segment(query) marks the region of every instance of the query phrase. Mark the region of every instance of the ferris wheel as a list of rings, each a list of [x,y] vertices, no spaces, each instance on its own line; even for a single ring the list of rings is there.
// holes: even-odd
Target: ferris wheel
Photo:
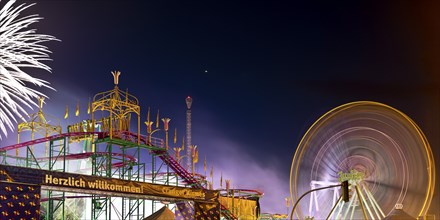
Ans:
[[[435,168],[433,156],[429,143],[419,127],[407,116],[396,109],[380,103],[368,101],[360,101],[346,104],[333,109],[322,116],[311,126],[302,139],[297,149],[291,166],[290,183],[290,189],[292,201],[296,201],[305,193],[314,189],[333,185],[337,185],[346,180],[350,183],[350,201],[342,201],[340,187],[312,192],[300,200],[292,218],[307,219],[382,219],[391,211],[397,207],[403,210],[414,218],[425,215],[430,206],[434,191],[435,179]]]

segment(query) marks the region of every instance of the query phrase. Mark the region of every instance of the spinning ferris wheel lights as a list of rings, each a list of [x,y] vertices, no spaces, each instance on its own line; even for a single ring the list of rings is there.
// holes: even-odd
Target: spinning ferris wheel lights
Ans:
[[[414,217],[425,216],[430,206],[433,196],[435,181],[435,170],[433,154],[426,138],[420,128],[407,116],[398,110],[380,103],[368,101],[362,101],[345,104],[328,112],[321,117],[311,126],[302,139],[296,151],[291,168],[291,193],[292,201],[298,201],[299,196],[312,189],[341,183],[341,177],[360,177],[350,181],[350,198],[347,203],[340,198],[340,189],[315,191],[300,201],[294,216],[301,219],[308,217],[319,219],[331,218],[336,219],[362,219],[367,217],[371,219],[381,219],[389,213],[394,210],[396,204],[403,204],[405,212]]]

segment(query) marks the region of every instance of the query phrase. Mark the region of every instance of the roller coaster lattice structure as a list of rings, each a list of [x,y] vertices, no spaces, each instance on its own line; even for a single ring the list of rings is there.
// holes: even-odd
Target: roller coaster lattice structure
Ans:
[[[183,181],[179,179],[179,175],[185,176],[185,174],[173,172],[170,172],[170,166],[163,162],[158,164],[157,157],[169,162],[174,161],[172,157],[168,154],[160,144],[163,143],[161,139],[153,139],[157,146],[144,144],[138,144],[131,139],[138,135],[128,132],[114,132],[122,138],[116,138],[110,139],[108,133],[102,132],[77,132],[65,133],[37,139],[1,148],[0,147],[1,164],[63,172],[71,172],[69,162],[73,160],[87,160],[91,161],[91,167],[76,171],[90,173],[91,175],[135,181],[157,183],[169,185],[177,185]],[[119,198],[113,198],[110,196],[92,196],[91,219],[139,219],[146,216],[145,208],[145,201],[141,199]],[[47,190],[47,196],[45,200],[47,203],[47,219],[54,219],[53,213],[62,212],[60,216],[64,216],[65,208],[65,200],[69,198],[65,192],[59,192],[52,190]],[[74,139],[76,143],[80,137],[84,142],[94,146],[92,152],[73,153],[69,152],[69,145]],[[147,152],[151,157],[150,163],[151,171],[151,175],[146,175],[146,163],[141,159]],[[7,153],[19,149],[25,149],[25,156],[15,156]],[[47,157],[38,153],[39,146],[44,147],[44,145],[48,145],[48,153]],[[118,199],[122,207],[116,212],[120,215],[111,217],[112,211],[110,210],[119,208],[114,205]],[[167,171],[167,175],[160,175],[165,178],[157,178],[157,175],[164,166]],[[155,212],[158,201],[152,201],[151,211]],[[197,182],[193,178],[193,185]],[[142,140],[147,140],[144,136]],[[190,177],[187,172],[186,177]]]
[[[204,189],[206,187],[204,177],[200,178],[184,169],[173,157],[168,154],[168,133],[165,140],[153,137],[147,127],[147,135],[140,135],[140,108],[137,98],[125,91],[118,89],[119,72],[113,72],[115,88],[106,92],[98,93],[94,98],[89,108],[92,118],[69,126],[64,134],[58,125],[50,125],[50,121],[45,119],[46,115],[42,111],[43,100],[40,100],[40,108],[37,114],[18,126],[24,131],[31,131],[31,141],[21,142],[19,133],[18,143],[10,146],[0,147],[1,164],[63,172],[73,172],[97,176],[135,181],[188,187]],[[68,207],[66,200],[73,198],[91,198],[90,219],[141,219],[154,212],[161,201],[154,197],[149,205],[145,199],[122,197],[112,197],[112,195],[104,195],[71,196],[66,192],[50,188],[43,188],[47,193],[41,201],[46,203],[46,210],[42,210],[46,219],[65,219]],[[137,115],[137,132],[130,132],[131,114]],[[222,215],[228,219],[237,219],[234,215],[220,204]],[[95,118],[95,111],[102,111],[107,116],[100,119]],[[168,120],[161,120],[165,123],[163,131],[168,132]],[[148,116],[146,126],[153,126]],[[147,208],[151,205],[151,213],[147,213]],[[43,137],[35,139],[35,134]],[[73,169],[75,161],[78,166]],[[83,147],[78,147],[81,143]]]

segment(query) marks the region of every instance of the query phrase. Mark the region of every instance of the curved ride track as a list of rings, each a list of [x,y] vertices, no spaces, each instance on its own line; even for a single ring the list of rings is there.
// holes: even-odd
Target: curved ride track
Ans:
[[[150,142],[146,135],[140,135],[140,141],[146,145],[160,148],[150,150],[150,152],[155,154],[163,161],[192,188],[202,189],[206,190],[206,188],[191,174],[184,168],[171,156],[168,153],[165,149],[159,149],[163,147],[163,140],[156,138],[151,138]],[[12,145],[0,148],[0,152],[3,152],[17,149],[45,142],[57,140],[65,138],[76,137],[81,136],[96,135],[98,140],[108,137],[108,133],[104,132],[71,132],[69,133],[64,133],[46,137],[33,140]],[[119,132],[115,132],[114,139],[121,139],[135,143],[137,143],[137,134],[126,131]],[[85,152],[87,153],[72,154],[64,156],[66,160],[72,160],[90,158],[94,154],[104,155],[109,153],[105,152]],[[222,214],[228,219],[237,219],[237,217],[224,206],[220,203],[220,207],[223,212]],[[135,162],[136,158],[124,154],[116,153],[112,153],[112,156],[119,156],[127,158],[127,161]],[[123,162],[120,162],[112,164],[113,168],[124,166]],[[37,158],[40,159],[49,159],[47,158]]]
[[[3,151],[7,151],[22,148],[28,146],[46,142],[49,141],[56,140],[64,138],[76,137],[80,136],[97,135],[99,139],[104,138],[107,134],[103,132],[72,132],[70,133],[65,133],[37,139],[8,146],[0,148],[0,152]],[[84,152],[86,153],[70,154],[61,156],[66,160],[75,160],[91,158],[93,155],[106,156],[110,154],[107,152]],[[111,153],[110,156],[125,158],[125,163],[121,162],[113,163],[111,168],[118,168],[128,164],[126,163],[136,162],[136,158],[132,156],[119,153]],[[40,161],[49,160],[49,157],[44,157],[40,158],[35,158]]]

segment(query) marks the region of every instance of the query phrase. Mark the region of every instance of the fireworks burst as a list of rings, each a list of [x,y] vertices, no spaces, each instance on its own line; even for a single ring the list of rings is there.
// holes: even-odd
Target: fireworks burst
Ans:
[[[32,76],[23,71],[23,68],[36,68],[45,70],[50,72],[51,68],[41,62],[50,60],[48,53],[51,53],[46,46],[40,44],[49,41],[57,39],[53,36],[41,34],[37,34],[35,29],[29,29],[29,26],[43,19],[37,15],[20,16],[19,14],[34,4],[14,6],[15,0],[9,0],[0,11],[0,131],[0,139],[2,139],[2,134],[7,135],[7,128],[14,130],[14,122],[17,122],[17,117],[22,119],[22,114],[27,115],[25,107],[31,108],[37,105],[36,101],[39,96],[47,97],[42,93],[29,87],[25,83],[30,83],[38,87],[46,87],[52,89],[49,85],[49,82],[43,80]]]

